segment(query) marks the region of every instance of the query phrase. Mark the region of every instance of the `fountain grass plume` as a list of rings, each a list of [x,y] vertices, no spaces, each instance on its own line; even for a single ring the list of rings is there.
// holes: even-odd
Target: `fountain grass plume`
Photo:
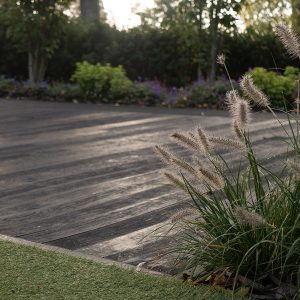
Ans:
[[[237,150],[245,150],[245,144],[235,139],[228,138],[224,137],[210,137],[209,139],[212,143],[217,144],[224,147],[229,148],[233,148]]]
[[[161,173],[168,181],[170,183],[176,187],[186,192],[187,192],[187,189],[185,184],[183,180],[176,174],[167,170],[162,170]]]
[[[251,110],[249,104],[246,100],[242,99],[239,99],[236,103],[234,112],[234,116],[235,122],[239,127],[241,129],[245,129],[247,126],[250,120],[250,112]]]
[[[252,227],[262,227],[267,225],[268,224],[264,218],[256,212],[247,210],[245,207],[237,206],[234,210],[234,215],[239,225],[248,225]]]
[[[189,148],[187,149],[199,151],[200,149],[199,144],[193,138],[189,137],[185,134],[180,132],[176,132],[171,135],[171,138],[175,139],[177,143],[178,143],[184,147]]]
[[[248,97],[255,103],[261,107],[266,108],[267,108],[271,105],[270,104],[268,97],[255,85],[251,76],[247,74],[243,76],[242,79],[240,83],[241,88],[246,95]]]
[[[300,49],[299,38],[298,36],[292,29],[285,25],[281,24],[277,24],[275,27],[275,31],[288,53],[292,58],[300,58]]]
[[[214,146],[210,143],[209,138],[206,132],[200,127],[199,126],[196,130],[197,134],[197,137],[200,144],[202,148],[206,153],[210,153],[212,151],[213,147]]]
[[[287,169],[290,174],[294,176],[297,181],[300,181],[300,163],[299,159],[289,159],[287,162]]]

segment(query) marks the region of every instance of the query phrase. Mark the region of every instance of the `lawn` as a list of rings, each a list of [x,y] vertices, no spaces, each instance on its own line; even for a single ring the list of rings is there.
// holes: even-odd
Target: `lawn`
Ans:
[[[115,266],[108,266],[86,260],[57,253],[50,251],[41,250],[34,247],[17,245],[11,242],[0,241],[0,299],[99,299],[103,300],[146,299],[168,299],[172,300],[181,299],[200,299],[202,295],[204,299],[220,300],[231,299],[220,294],[214,293],[206,288],[202,287],[194,287],[169,278],[149,275],[121,269]]]

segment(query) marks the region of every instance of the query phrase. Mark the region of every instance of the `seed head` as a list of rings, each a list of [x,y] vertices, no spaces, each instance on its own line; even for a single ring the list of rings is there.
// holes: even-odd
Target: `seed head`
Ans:
[[[164,163],[169,164],[174,156],[170,151],[165,148],[161,146],[156,145],[155,148],[155,150],[156,152]]]
[[[244,137],[243,132],[239,126],[236,120],[235,119],[232,126],[233,128],[233,130],[236,136],[239,140],[239,141],[244,142]]]
[[[197,166],[196,170],[197,168],[199,178],[205,181],[213,186],[214,188],[219,189],[223,189],[224,187],[224,182],[223,180],[216,171],[199,161],[199,159],[195,158],[195,163]]]
[[[209,140],[214,143],[217,144],[221,145],[228,148],[234,148],[238,150],[245,150],[245,145],[239,141],[238,141],[234,139],[219,137],[210,137]]]
[[[187,189],[185,184],[181,178],[175,174],[171,172],[164,170],[162,171],[161,172],[162,176],[164,176],[171,184],[184,191],[187,192]]]
[[[182,159],[175,156],[173,156],[170,162],[172,166],[176,169],[179,169],[179,171],[185,170],[186,171],[190,174],[194,176],[196,176],[196,171],[189,163]]]
[[[189,137],[184,134],[179,132],[176,132],[170,136],[173,138],[179,143],[183,146],[189,149],[194,150],[199,150],[199,145],[193,138]]]
[[[211,143],[210,142],[207,134],[202,128],[198,127],[196,130],[197,134],[197,137],[200,144],[202,148],[205,153],[210,153],[212,149],[213,148]]]
[[[262,107],[267,107],[270,105],[268,97],[255,85],[251,76],[249,75],[244,75],[240,83],[240,85],[244,93],[255,103]]]
[[[245,100],[240,98],[236,103],[235,107],[235,111],[234,115],[235,121],[241,129],[245,129],[247,127],[250,117],[250,108],[249,103]]]
[[[275,26],[275,31],[288,53],[292,58],[300,58],[300,49],[299,38],[292,29],[287,26],[282,24],[279,24]]]
[[[239,96],[238,97],[238,92],[235,90],[231,90],[226,93],[226,101],[228,108],[229,112],[232,113],[233,113],[235,109],[235,105]]]
[[[219,54],[217,57],[216,62],[221,65],[224,65],[226,60],[226,58],[224,54]]]
[[[237,221],[240,225],[249,225],[252,227],[260,227],[265,226],[268,224],[264,218],[256,212],[247,210],[243,207],[242,207],[239,206],[234,209],[234,215]]]
[[[289,159],[287,162],[287,166],[288,172],[292,175],[296,177],[294,178],[298,181],[300,181],[300,163],[299,159]]]
[[[215,172],[214,171],[207,168],[201,167],[199,167],[198,170],[199,177],[202,178],[210,184],[215,188],[218,189],[223,189],[225,184],[222,178]]]

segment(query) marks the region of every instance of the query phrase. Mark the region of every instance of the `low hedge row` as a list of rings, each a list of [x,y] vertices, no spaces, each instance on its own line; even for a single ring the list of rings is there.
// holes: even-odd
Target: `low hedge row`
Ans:
[[[219,79],[212,86],[203,81],[198,81],[186,87],[167,87],[157,81],[137,81],[133,82],[128,79],[124,70],[121,66],[117,67],[112,67],[109,65],[92,65],[86,62],[78,64],[75,72],[72,78],[72,83],[67,83],[55,82],[49,83],[45,81],[38,84],[33,84],[27,81],[22,82],[11,79],[0,77],[0,97],[19,98],[28,98],[41,100],[60,101],[89,102],[115,103],[122,104],[135,104],[149,106],[156,106],[161,105],[165,106],[178,107],[214,108],[221,109],[225,108],[225,97],[226,93],[231,87],[230,81],[223,79]],[[249,71],[258,87],[268,94],[273,107],[280,108],[289,107],[297,95],[297,86],[296,82],[299,77],[299,69],[292,67],[287,67],[282,73],[278,73],[261,68],[256,68]],[[238,83],[234,81],[234,87],[237,88]]]

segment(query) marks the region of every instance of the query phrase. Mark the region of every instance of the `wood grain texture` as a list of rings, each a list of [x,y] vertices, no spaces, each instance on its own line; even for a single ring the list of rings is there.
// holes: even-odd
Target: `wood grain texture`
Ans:
[[[231,120],[226,112],[153,108],[119,107],[99,105],[0,100],[0,233],[96,255],[136,264],[143,260],[150,260],[167,241],[163,240],[138,242],[143,233],[148,232],[160,224],[164,224],[175,211],[188,205],[188,198],[163,182],[159,176],[159,169],[163,166],[152,149],[156,143],[167,145],[184,156],[187,152],[174,144],[167,137],[176,129],[189,129],[200,124],[209,131],[221,136],[229,136]],[[287,151],[284,141],[284,132],[268,113],[255,113],[251,127],[255,149],[268,165],[278,167],[284,162]],[[239,166],[239,158],[233,153],[222,150],[234,169]],[[273,156],[269,158],[271,147]]]

